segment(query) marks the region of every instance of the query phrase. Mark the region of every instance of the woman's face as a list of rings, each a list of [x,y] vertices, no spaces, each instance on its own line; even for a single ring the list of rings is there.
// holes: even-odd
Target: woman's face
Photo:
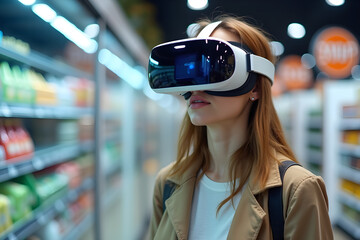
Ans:
[[[247,93],[239,96],[231,97],[226,97],[216,96],[210,95],[202,91],[193,91],[191,97],[187,100],[188,110],[188,114],[192,123],[197,126],[210,126],[216,124],[232,124],[237,121],[242,120],[247,121],[251,105],[250,97],[252,97],[252,92]],[[232,33],[222,29],[216,29],[211,36],[222,39],[228,41],[235,41],[239,42],[240,40],[236,35]]]

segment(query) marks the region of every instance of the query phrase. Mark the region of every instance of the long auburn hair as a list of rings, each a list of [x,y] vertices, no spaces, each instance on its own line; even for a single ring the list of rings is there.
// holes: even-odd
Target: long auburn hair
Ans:
[[[274,153],[279,153],[296,162],[295,156],[286,141],[284,135],[280,122],[273,104],[271,93],[271,82],[265,77],[258,74],[257,83],[257,87],[261,93],[258,100],[253,102],[250,112],[247,131],[247,138],[245,142],[231,157],[230,162],[229,172],[231,179],[231,194],[219,204],[218,211],[227,201],[232,200],[235,195],[244,187],[252,171],[254,174],[254,180],[264,186],[268,178],[271,165],[274,161],[278,162]],[[180,130],[178,142],[177,158],[168,176],[180,176],[193,164],[198,161],[201,161],[202,172],[198,179],[202,177],[209,168],[210,164],[210,154],[207,142],[207,133],[206,126],[196,126],[192,124],[188,114],[185,114]],[[215,21],[222,21],[218,27],[234,33],[241,39],[241,43],[245,44],[252,50],[254,54],[264,57],[274,63],[275,59],[271,51],[269,40],[265,32],[239,18],[227,16],[222,16],[215,19]],[[211,22],[207,19],[198,22],[200,26],[199,31]],[[236,185],[236,179],[240,180],[238,185]]]

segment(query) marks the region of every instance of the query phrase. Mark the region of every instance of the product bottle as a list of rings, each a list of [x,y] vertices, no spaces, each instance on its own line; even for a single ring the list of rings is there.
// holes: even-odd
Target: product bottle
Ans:
[[[0,124],[0,150],[4,156],[1,160],[6,160],[10,158],[9,156],[9,152],[8,150],[10,141],[5,128],[3,121],[1,119]]]
[[[14,130],[12,125],[12,121],[10,119],[6,119],[5,122],[5,129],[9,138],[8,151],[9,155],[9,159],[12,159],[17,157],[21,155],[21,148],[20,143],[15,131]]]

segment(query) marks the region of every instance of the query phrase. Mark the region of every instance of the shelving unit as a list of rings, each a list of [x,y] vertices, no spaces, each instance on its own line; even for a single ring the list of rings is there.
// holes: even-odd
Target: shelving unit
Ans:
[[[119,75],[100,60],[105,49],[126,63],[129,67],[120,70],[138,69],[147,64],[149,51],[142,41],[131,27],[116,0],[87,0],[52,1],[44,0],[40,2],[55,8],[57,15],[67,17],[82,31],[88,23],[98,23],[100,30],[96,40],[98,44],[98,51],[90,55],[84,52],[32,12],[30,6],[24,6],[14,0],[1,6],[16,11],[18,18],[32,23],[31,32],[27,29],[19,30],[19,26],[12,22],[0,21],[0,31],[30,43],[31,50],[28,54],[21,53],[0,44],[0,62],[6,62],[12,68],[16,66],[23,70],[31,69],[40,74],[49,82],[48,76],[60,79],[67,77],[85,80],[92,83],[87,94],[92,98],[84,104],[45,104],[7,101],[0,93],[0,119],[18,119],[24,123],[24,128],[30,129],[35,146],[33,155],[4,161],[0,166],[0,182],[10,182],[16,178],[52,169],[60,164],[75,163],[82,164],[81,158],[88,164],[87,169],[91,182],[53,197],[49,203],[34,210],[30,217],[16,223],[8,230],[0,235],[0,239],[22,239],[41,232],[49,223],[62,217],[62,211],[71,209],[83,195],[92,195],[91,210],[82,216],[71,229],[66,230],[61,239],[81,239],[84,234],[94,239],[104,239],[104,219],[114,205],[122,212],[110,212],[117,215],[117,236],[122,239],[137,239],[142,231],[150,210],[152,187],[156,170],[173,159],[174,148],[170,147],[160,153],[160,146],[157,142],[169,144],[169,137],[175,139],[177,123],[181,120],[175,106],[176,100],[172,107],[162,107],[140,89],[134,88],[124,77]],[[47,141],[40,136],[56,136],[60,132],[57,128],[62,124],[62,129],[67,129],[66,121],[79,125],[78,138],[67,139]],[[0,19],[6,18],[7,14],[3,14]],[[164,128],[159,127],[159,117],[161,124]]]
[[[348,131],[360,131],[360,117],[349,117],[351,110],[343,110],[344,106],[359,106],[360,100],[360,82],[352,80],[325,81],[321,93],[313,91],[296,92],[285,96],[281,96],[275,100],[275,105],[277,109],[282,115],[287,117],[285,126],[285,130],[289,127],[288,135],[290,139],[290,143],[295,153],[303,165],[316,174],[321,175],[325,180],[329,202],[329,212],[332,223],[339,226],[351,236],[355,239],[360,239],[360,196],[358,192],[360,188],[360,168],[351,167],[349,162],[351,158],[360,159],[360,148],[359,142],[356,144],[350,144],[343,141],[344,133]],[[344,189],[344,185],[352,187],[353,192]],[[287,103],[276,104],[283,101]],[[292,108],[287,105],[297,106]]]
[[[38,135],[47,134],[55,136],[60,141],[50,142],[46,145],[42,145],[35,142],[35,150],[33,154],[9,159],[0,159],[0,183],[6,183],[11,182],[21,176],[36,174],[41,171],[60,166],[60,164],[72,162],[80,157],[87,155],[94,155],[94,137],[82,137],[78,136],[69,140],[63,141],[57,134],[57,128],[61,121],[70,120],[74,123],[78,123],[83,119],[87,118],[93,121],[95,109],[93,105],[75,103],[71,105],[68,104],[64,105],[60,100],[55,104],[42,104],[38,102],[11,102],[6,99],[4,95],[0,94],[0,119],[11,119],[16,118],[27,122],[46,121],[55,121],[54,129],[49,129],[50,132],[43,132]],[[0,239],[25,239],[38,234],[38,232],[60,215],[67,211],[75,203],[86,194],[94,195],[95,176],[89,172],[90,175],[83,179],[82,183],[74,189],[70,187],[70,181],[68,187],[63,189],[42,202],[39,206],[34,209],[25,217],[14,222],[9,229],[0,234]],[[84,71],[77,67],[66,62],[66,58],[55,56],[50,56],[33,49],[28,53],[22,53],[8,47],[0,46],[0,62],[7,62],[11,66],[19,66],[20,69],[30,69],[41,74],[46,78],[51,75],[57,78],[62,78],[68,76],[80,79],[86,79],[89,81],[95,81],[92,72]],[[75,225],[64,234],[64,239],[77,239],[94,224],[94,215],[97,215],[93,206],[92,211],[88,212],[83,218],[79,225]],[[19,3],[14,3],[19,10],[30,11],[31,18],[37,21],[38,17],[32,13],[29,7],[23,6]],[[92,128],[86,130],[94,131],[94,127],[89,126]],[[90,93],[89,89],[84,88],[87,92],[86,94]],[[12,32],[7,27],[12,25],[7,25],[6,30]],[[31,129],[34,133],[38,129]],[[90,166],[95,162],[89,162]],[[0,25],[1,31],[4,26]],[[52,26],[48,25],[49,31]],[[59,50],[63,47],[64,46],[59,46]],[[34,33],[38,30],[35,28]],[[62,35],[58,35],[60,39]]]

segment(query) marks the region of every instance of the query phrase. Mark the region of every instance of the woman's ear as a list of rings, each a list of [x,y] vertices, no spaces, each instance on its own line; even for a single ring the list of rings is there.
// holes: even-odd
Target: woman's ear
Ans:
[[[254,87],[250,92],[250,100],[253,101],[258,100],[260,97],[260,90],[257,83],[256,83]]]

